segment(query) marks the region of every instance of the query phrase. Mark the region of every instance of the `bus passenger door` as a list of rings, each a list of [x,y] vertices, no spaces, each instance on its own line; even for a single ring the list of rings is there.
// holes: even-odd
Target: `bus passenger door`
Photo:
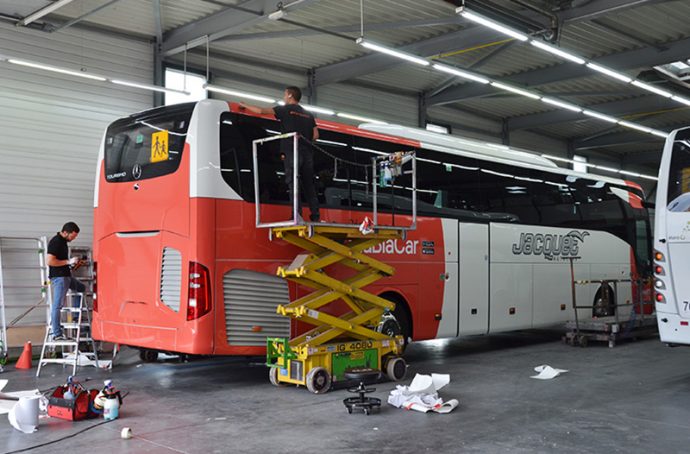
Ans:
[[[489,232],[488,224],[479,224],[459,223],[459,335],[485,334],[488,332],[489,316]]]
[[[441,317],[438,328],[436,337],[441,338],[456,337],[458,334],[458,236],[458,221],[454,219],[441,219],[442,223],[444,247],[444,271],[439,278],[442,282],[443,288],[443,303],[441,313]]]

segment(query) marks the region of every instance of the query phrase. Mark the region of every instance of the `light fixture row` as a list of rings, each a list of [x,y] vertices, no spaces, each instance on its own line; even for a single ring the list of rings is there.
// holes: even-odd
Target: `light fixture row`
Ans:
[[[539,39],[533,39],[526,35],[518,31],[473,12],[469,11],[463,7],[459,7],[455,11],[465,18],[479,24],[497,31],[503,34],[523,42],[528,42],[533,46],[543,51],[547,52],[574,63],[584,65],[593,70],[614,79],[624,83],[633,85],[644,90],[675,101],[690,107],[690,99],[685,98],[659,88],[606,67],[587,60],[573,53],[545,43]]]
[[[100,82],[109,82],[114,84],[147,90],[168,93],[173,93],[189,95],[188,91],[173,89],[155,85],[102,76],[85,72],[37,62],[5,56],[0,56],[0,62],[5,61],[12,64],[37,69],[83,78]]]
[[[605,166],[597,165],[585,162],[577,161],[570,159],[560,157],[547,154],[542,154],[541,156],[550,160],[563,162],[573,164],[583,165],[587,167],[623,175],[647,179],[657,181],[658,179],[657,177],[653,176],[625,170],[617,169]]]
[[[242,91],[231,89],[210,84],[205,84],[204,87],[208,91],[220,93],[231,96],[272,104],[282,104],[282,101],[272,98]],[[337,112],[333,110],[307,104],[300,104],[305,110],[329,116],[335,116],[348,119],[365,122],[379,124],[389,124],[383,121],[345,112]]]
[[[669,136],[666,132],[647,127],[643,125],[622,120],[563,101],[550,97],[522,88],[496,81],[492,81],[490,78],[444,64],[436,63],[432,63],[425,59],[403,52],[401,52],[360,38],[355,42],[369,49],[424,66],[430,66],[436,70],[482,84],[488,84],[496,88],[549,104],[560,108],[579,113],[598,119],[663,138]],[[690,105],[690,99],[686,102]],[[656,89],[656,87],[650,87]]]

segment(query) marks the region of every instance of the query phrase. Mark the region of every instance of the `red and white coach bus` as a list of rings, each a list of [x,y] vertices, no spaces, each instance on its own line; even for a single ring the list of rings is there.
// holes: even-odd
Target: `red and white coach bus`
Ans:
[[[396,267],[396,274],[369,287],[372,291],[396,302],[395,316],[405,336],[415,340],[432,339],[552,326],[573,317],[570,306],[570,258],[575,256],[576,279],[624,278],[650,273],[650,228],[641,188],[632,182],[562,169],[541,156],[479,142],[384,124],[366,124],[359,128],[319,120],[320,139],[317,145],[328,153],[315,152],[315,170],[322,220],[358,224],[371,212],[367,170],[334,163],[333,157],[369,164],[376,154],[417,149],[417,229],[404,240],[386,243],[370,251]],[[297,328],[275,312],[277,304],[285,304],[301,290],[274,275],[278,266],[290,263],[298,251],[288,244],[269,241],[268,230],[255,228],[252,140],[276,134],[281,129],[275,119],[240,112],[238,105],[215,100],[152,109],[115,121],[106,129],[98,163],[95,191],[94,257],[97,274],[92,334],[97,339],[137,347],[145,354],[161,351],[211,355],[263,355],[266,337],[291,336]],[[278,143],[274,152],[265,154],[259,167],[262,210],[285,220],[292,218]],[[379,195],[379,218],[409,212],[411,193],[402,186],[394,196]],[[592,301],[592,310],[583,310],[580,316],[604,315],[616,309],[602,306],[602,293],[613,289],[579,286],[578,302]],[[620,286],[618,300],[631,299],[631,289]]]

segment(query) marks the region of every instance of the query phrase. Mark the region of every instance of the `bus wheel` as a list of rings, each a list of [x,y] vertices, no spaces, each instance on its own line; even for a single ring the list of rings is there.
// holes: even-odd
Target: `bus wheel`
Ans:
[[[386,374],[388,378],[392,381],[400,381],[404,379],[406,374],[407,369],[407,365],[404,359],[400,357],[395,357],[388,360],[386,364]]]
[[[153,362],[157,361],[159,355],[158,352],[159,351],[147,349],[140,349],[140,354],[139,352],[140,359],[144,362],[150,363]]]
[[[271,384],[275,386],[281,387],[287,385],[284,383],[279,381],[278,378],[278,367],[270,367],[269,370],[269,379]]]
[[[385,293],[380,295],[381,298],[387,299],[395,303],[395,309],[391,314],[400,328],[399,334],[403,336],[404,340],[403,350],[406,348],[412,335],[412,322],[409,313],[408,307],[403,298],[396,294],[390,293]]]
[[[311,392],[315,394],[319,394],[327,392],[330,388],[331,384],[331,376],[325,368],[321,367],[315,367],[310,370],[306,377],[306,383],[307,389]]]
[[[615,313],[615,296],[613,290],[608,286],[604,287],[600,287],[596,294],[593,302],[592,313],[592,317],[602,317],[613,316]]]

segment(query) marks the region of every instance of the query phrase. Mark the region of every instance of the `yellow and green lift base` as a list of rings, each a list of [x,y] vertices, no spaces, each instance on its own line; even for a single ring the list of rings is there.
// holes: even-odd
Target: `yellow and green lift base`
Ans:
[[[406,365],[401,356],[404,346],[404,338],[383,328],[395,307],[394,303],[364,290],[366,286],[394,273],[393,267],[369,256],[364,251],[384,241],[403,238],[406,230],[393,227],[378,228],[365,235],[355,226],[339,226],[312,224],[271,228],[272,238],[281,239],[304,250],[288,267],[279,267],[277,275],[313,290],[308,294],[276,309],[279,314],[313,325],[312,329],[294,338],[267,338],[267,362],[270,380],[274,385],[289,384],[302,385],[314,393],[327,392],[333,382],[343,381],[346,370],[367,368],[381,371],[395,382],[404,378]],[[328,275],[327,268],[338,263],[354,270],[354,274],[342,280]],[[345,314],[336,316],[320,310],[340,298],[351,309]]]

